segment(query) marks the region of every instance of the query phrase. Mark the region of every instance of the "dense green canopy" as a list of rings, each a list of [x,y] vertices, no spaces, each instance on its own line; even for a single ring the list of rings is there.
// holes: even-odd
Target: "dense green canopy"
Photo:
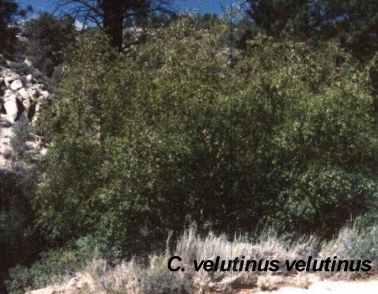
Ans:
[[[366,0],[362,1],[354,0],[288,0],[249,0],[249,4],[248,14],[256,26],[264,32],[275,37],[291,36],[292,38],[304,40],[312,40],[314,41],[335,38],[341,42],[343,47],[348,49],[357,57],[362,59],[371,58],[378,49],[378,2],[374,0]]]
[[[223,42],[228,26],[220,23],[208,30],[199,30],[189,21],[180,21],[157,32],[144,43],[136,46],[124,55],[116,55],[102,37],[86,37],[67,65],[65,77],[57,94],[57,103],[52,107],[48,122],[52,145],[46,161],[46,172],[35,201],[40,223],[51,239],[74,239],[83,234],[98,234],[115,246],[131,251],[159,244],[170,229],[178,233],[187,223],[194,222],[217,231],[252,231],[264,225],[278,225],[280,230],[301,233],[315,232],[328,237],[349,220],[367,211],[377,192],[377,132],[376,115],[369,80],[369,67],[362,67],[334,43],[323,43],[315,48],[301,42],[277,41],[269,37],[259,37],[249,43],[243,55],[239,55],[233,66],[229,66],[229,55]]]

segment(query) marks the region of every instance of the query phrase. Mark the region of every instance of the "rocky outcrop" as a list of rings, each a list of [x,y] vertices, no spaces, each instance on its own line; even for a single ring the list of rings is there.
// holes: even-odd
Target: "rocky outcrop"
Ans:
[[[0,203],[1,219],[0,236],[9,236],[1,241],[0,260],[0,293],[5,292],[4,280],[8,278],[8,268],[12,267],[24,260],[28,260],[34,253],[31,245],[31,235],[25,233],[28,228],[30,217],[28,198],[26,194],[36,174],[34,172],[35,162],[47,151],[43,145],[41,138],[35,134],[32,127],[38,118],[39,108],[51,98],[47,89],[47,81],[38,70],[34,69],[28,60],[16,62],[7,60],[0,55]],[[15,222],[13,215],[18,215]]]
[[[16,160],[17,148],[23,148],[28,151],[35,150],[33,151],[44,152],[40,138],[29,131],[31,126],[35,123],[38,117],[41,106],[50,99],[50,94],[46,86],[48,83],[41,73],[32,66],[30,61],[26,59],[21,62],[14,62],[4,59],[0,54],[0,169],[11,169],[13,164]],[[22,133],[24,134],[24,140],[17,140],[16,136]]]

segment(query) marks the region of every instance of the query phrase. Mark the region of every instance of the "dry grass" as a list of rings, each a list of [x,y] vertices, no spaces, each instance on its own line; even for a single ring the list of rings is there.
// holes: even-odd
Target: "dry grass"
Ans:
[[[366,277],[378,274],[378,226],[376,225],[362,230],[355,225],[351,227],[346,227],[340,231],[336,238],[323,244],[319,253],[319,257],[323,258],[336,256],[341,259],[350,260],[366,259],[371,261],[372,269],[368,274],[361,272],[341,271],[336,273],[324,272],[321,273],[323,277],[341,280],[339,279],[347,280],[359,278],[366,278]]]
[[[174,252],[167,252],[160,256],[151,256],[147,266],[141,266],[134,261],[124,262],[109,270],[104,261],[98,260],[92,263],[88,270],[93,275],[100,280],[103,287],[110,293],[157,294],[162,293],[205,293],[214,292],[231,293],[234,288],[249,288],[274,289],[283,283],[283,277],[288,274],[283,267],[275,274],[255,271],[247,272],[218,272],[194,271],[193,260],[202,260],[213,259],[217,256],[226,259],[231,259],[242,256],[257,260],[261,259],[278,260],[282,263],[286,260],[301,259],[314,253],[318,244],[315,238],[302,239],[295,243],[291,243],[279,237],[273,231],[267,231],[254,242],[248,241],[246,237],[237,236],[231,241],[224,236],[218,236],[211,234],[204,238],[200,237],[194,228],[189,228],[178,241]],[[186,272],[170,272],[167,268],[168,258],[174,255],[180,256]],[[301,278],[293,277],[291,284],[306,287],[308,282],[301,274]]]
[[[363,234],[355,228],[347,228],[341,231],[338,237],[334,240],[321,244],[316,239],[311,237],[294,242],[288,242],[285,237],[280,237],[272,231],[268,231],[261,235],[259,239],[252,242],[241,236],[237,236],[231,241],[224,236],[216,236],[210,233],[206,238],[201,238],[194,228],[187,230],[177,242],[174,252],[168,252],[159,256],[151,256],[147,265],[140,265],[133,260],[111,267],[102,259],[95,260],[87,267],[86,271],[93,279],[98,293],[125,293],[129,294],[210,293],[235,293],[235,289],[245,289],[258,288],[263,291],[270,291],[288,285],[301,288],[306,288],[326,274],[318,274],[299,272],[288,272],[285,267],[280,267],[278,272],[261,272],[257,271],[241,272],[236,271],[218,272],[194,271],[193,260],[202,260],[213,259],[217,256],[227,259],[243,256],[253,259],[275,259],[284,264],[286,260],[307,259],[309,255],[318,258],[323,258],[336,255],[342,258],[349,259],[368,258],[376,262],[377,258],[377,228],[373,226],[373,230]],[[167,267],[168,258],[174,255],[181,256],[185,271],[170,272]],[[334,277],[348,279],[357,277],[356,273],[333,273]]]

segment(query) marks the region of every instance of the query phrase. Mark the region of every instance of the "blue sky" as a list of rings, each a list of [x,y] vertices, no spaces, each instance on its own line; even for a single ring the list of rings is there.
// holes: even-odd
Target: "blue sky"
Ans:
[[[230,6],[236,0],[173,0],[173,4],[176,9],[180,11],[190,10],[202,13],[217,13],[217,14],[222,12],[222,5]],[[55,8],[56,0],[18,0],[21,4],[26,6],[31,4],[37,12],[45,10],[50,11]]]

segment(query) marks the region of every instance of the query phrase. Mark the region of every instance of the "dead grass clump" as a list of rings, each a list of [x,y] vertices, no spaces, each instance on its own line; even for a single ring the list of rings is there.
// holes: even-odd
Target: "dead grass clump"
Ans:
[[[348,260],[370,260],[372,269],[367,276],[365,272],[359,271],[353,271],[325,272],[320,273],[323,277],[337,279],[342,279],[346,280],[366,277],[378,274],[378,226],[376,225],[361,229],[356,225],[342,229],[336,238],[330,241],[323,243],[319,255],[322,258],[331,257],[335,256],[339,259]]]
[[[267,231],[256,240],[250,240],[242,236],[236,236],[233,240],[229,240],[224,236],[218,236],[211,234],[201,238],[194,228],[187,229],[177,242],[174,252],[158,255],[150,256],[148,264],[142,265],[132,260],[110,267],[105,260],[96,259],[87,267],[86,272],[96,281],[91,283],[98,289],[102,289],[107,293],[152,294],[233,293],[239,289],[247,289],[258,288],[263,291],[271,291],[284,286],[307,288],[314,282],[323,277],[349,279],[356,278],[361,272],[320,273],[294,272],[288,272],[284,265],[286,260],[302,259],[306,260],[310,255],[318,259],[336,256],[341,259],[371,259],[376,266],[378,245],[377,240],[378,236],[377,226],[368,231],[362,231],[354,227],[343,229],[335,239],[321,244],[313,237],[305,238],[292,242],[283,236],[279,236],[271,231]],[[229,271],[215,271],[195,270],[193,261],[214,260],[218,257],[224,260],[229,260],[243,256],[247,259],[278,260],[282,266],[277,272],[263,271],[242,271],[233,269]],[[181,265],[186,271],[172,272],[168,270],[168,260],[173,255],[180,256],[182,260]]]

